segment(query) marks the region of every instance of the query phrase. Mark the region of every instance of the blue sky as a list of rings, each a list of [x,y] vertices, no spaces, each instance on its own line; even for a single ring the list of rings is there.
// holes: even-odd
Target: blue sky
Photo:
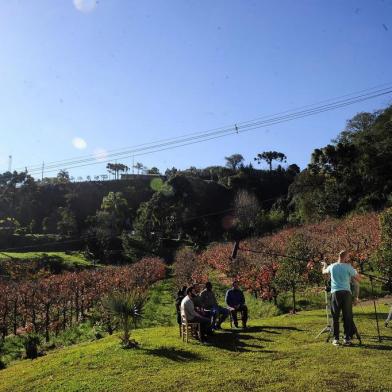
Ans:
[[[353,1],[289,0],[270,1],[224,0],[98,0],[18,0],[0,2],[0,172],[7,170],[9,154],[13,156],[13,168],[87,155],[228,125],[338,96],[392,81],[391,69],[392,51],[392,0]],[[314,148],[325,145],[344,127],[345,121],[360,111],[372,111],[392,103],[392,96],[385,97],[299,120],[199,144],[136,158],[148,167],[156,166],[162,170],[174,166],[182,169],[191,166],[202,167],[224,163],[225,156],[240,152],[249,163],[257,153],[268,150],[283,151],[288,157],[288,162],[305,167]],[[105,174],[105,164],[100,164],[71,171],[71,176]],[[131,165],[131,158],[120,161]],[[75,138],[81,138],[84,142],[75,143]]]

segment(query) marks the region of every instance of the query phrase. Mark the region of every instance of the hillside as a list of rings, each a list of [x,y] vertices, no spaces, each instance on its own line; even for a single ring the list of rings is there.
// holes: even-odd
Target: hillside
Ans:
[[[375,338],[375,328],[371,306],[358,305],[355,312],[358,328],[362,335],[364,345],[360,347],[356,344],[352,347],[335,347],[324,342],[325,335],[316,341],[315,336],[325,323],[323,311],[302,312],[295,316],[281,316],[262,319],[251,319],[248,331],[230,330],[228,323],[224,324],[224,329],[215,335],[210,346],[204,346],[195,341],[186,344],[179,339],[177,327],[159,327],[137,330],[133,335],[141,344],[140,349],[126,350],[121,349],[115,336],[51,352],[35,361],[19,361],[1,372],[0,391],[126,391],[134,389],[138,391],[171,391],[175,390],[192,391],[339,391],[392,391],[392,377],[389,371],[392,365],[392,331],[381,326],[384,339],[380,344]],[[385,313],[388,308],[382,301],[379,310]]]

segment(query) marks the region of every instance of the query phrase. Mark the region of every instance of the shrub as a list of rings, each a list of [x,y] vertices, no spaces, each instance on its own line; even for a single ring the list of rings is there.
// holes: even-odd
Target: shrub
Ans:
[[[146,299],[145,295],[137,291],[130,291],[126,292],[115,292],[109,295],[103,305],[118,318],[120,326],[123,331],[123,335],[121,336],[122,346],[125,348],[130,348],[137,347],[138,343],[134,340],[130,340],[130,332],[132,324],[136,328],[138,322],[142,316],[143,309]]]
[[[38,345],[40,344],[40,340],[38,335],[34,333],[31,333],[24,336],[24,342],[23,342],[26,353],[26,358],[29,359],[36,359],[38,356]]]

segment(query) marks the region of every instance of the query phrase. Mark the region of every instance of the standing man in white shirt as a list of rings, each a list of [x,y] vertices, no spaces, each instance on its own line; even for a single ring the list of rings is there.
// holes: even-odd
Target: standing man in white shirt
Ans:
[[[195,310],[193,301],[196,296],[193,286],[190,286],[186,291],[187,294],[181,303],[181,316],[185,318],[188,322],[200,323],[201,332],[201,336],[202,342],[204,342],[207,334],[211,331],[211,320],[208,318],[203,316],[197,312]]]
[[[325,262],[321,262],[323,266],[322,270],[323,274],[330,274],[331,278],[331,310],[333,321],[333,329],[334,339],[332,345],[339,346],[339,321],[340,313],[342,310],[344,329],[344,336],[343,345],[351,345],[351,339],[355,332],[352,309],[352,302],[351,283],[354,283],[354,304],[358,303],[359,284],[358,286],[359,275],[355,269],[348,262],[348,253],[344,250],[339,253],[339,257],[338,261],[328,266]]]

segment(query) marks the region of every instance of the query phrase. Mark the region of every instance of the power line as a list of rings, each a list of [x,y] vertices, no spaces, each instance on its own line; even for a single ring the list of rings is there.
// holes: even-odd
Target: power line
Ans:
[[[75,168],[103,163],[110,162],[114,156],[118,157],[127,158],[131,156],[139,156],[158,152],[210,140],[226,136],[235,133],[242,133],[259,128],[273,125],[321,113],[327,111],[336,109],[391,93],[392,88],[380,91],[370,94],[366,94],[354,97],[347,100],[336,101],[331,104],[319,106],[308,110],[296,112],[283,116],[275,116],[263,121],[254,122],[250,122],[246,124],[233,126],[215,131],[208,131],[200,135],[180,138],[180,139],[157,144],[146,147],[142,147],[117,154],[113,154],[111,159],[98,162],[89,158],[77,161],[71,162],[72,166],[68,168]],[[57,171],[60,167],[59,165],[53,165],[47,164],[47,172]]]
[[[293,111],[297,111],[312,107],[318,105],[348,97],[354,95],[381,89],[382,88],[391,88],[392,81],[388,83],[384,83],[370,88],[364,89],[358,91],[328,99],[320,101],[310,104],[279,112],[272,115],[267,115],[259,116],[251,120],[241,121],[235,124],[235,128],[237,124],[244,125],[250,122],[253,122],[289,113]],[[126,151],[130,149],[152,145],[159,143],[176,140],[186,136],[194,136],[206,133],[206,132],[222,130],[226,129],[231,126],[225,126],[211,129],[207,131],[202,131],[190,133],[185,135],[166,139],[161,139],[156,141],[140,144],[134,146],[111,150],[106,153],[111,156],[112,154],[120,152],[125,150]],[[68,159],[50,162],[50,164],[58,163],[61,164],[67,164],[68,162],[72,162],[76,160],[89,158],[96,158],[96,154],[91,154],[87,155]],[[29,165],[32,169],[41,167],[41,162],[34,165]]]
[[[170,139],[166,139],[156,142],[147,143],[136,146],[132,149],[127,149],[123,151],[106,155],[108,159],[97,161],[96,156],[75,159],[71,160],[56,161],[45,165],[47,172],[53,172],[65,167],[71,169],[98,164],[107,163],[116,158],[118,159],[144,155],[181,147],[197,143],[199,143],[234,134],[244,133],[252,130],[298,119],[347,106],[375,98],[392,93],[392,86],[376,90],[370,89],[361,91],[373,90],[367,93],[361,94],[344,99],[322,101],[331,103],[317,106],[313,105],[304,106],[311,109],[281,112],[277,115],[264,116],[258,119],[234,124],[236,125],[213,129],[208,131],[192,134]],[[32,174],[37,174],[42,171],[42,166],[32,166],[28,171]]]
[[[357,94],[368,92],[379,89],[383,87],[388,89],[392,82],[388,82],[390,83],[385,83],[372,87],[347,94],[324,100],[316,102],[315,103],[302,106],[276,113],[272,115],[266,115],[257,117],[251,120],[241,121],[237,124],[245,124],[263,119],[285,114],[294,111],[301,110],[325,103],[351,96]],[[130,149],[135,148],[146,146],[169,141],[173,141],[177,139],[182,138],[182,136],[178,136],[171,138],[158,140],[129,147],[123,147],[118,149],[107,151],[110,156],[114,153],[117,153],[125,150],[126,151]],[[76,160],[89,158],[96,158],[96,154],[88,154],[90,155],[81,156],[69,159],[65,159],[56,161],[49,162],[51,164],[57,163],[66,165],[68,162],[72,162]],[[193,136],[202,134],[206,132],[213,131],[223,130],[228,128],[228,126],[210,129],[209,131],[201,131],[190,133],[183,136]],[[32,169],[41,167],[41,162],[36,164],[30,165],[31,170]],[[23,170],[20,168],[16,170]]]

